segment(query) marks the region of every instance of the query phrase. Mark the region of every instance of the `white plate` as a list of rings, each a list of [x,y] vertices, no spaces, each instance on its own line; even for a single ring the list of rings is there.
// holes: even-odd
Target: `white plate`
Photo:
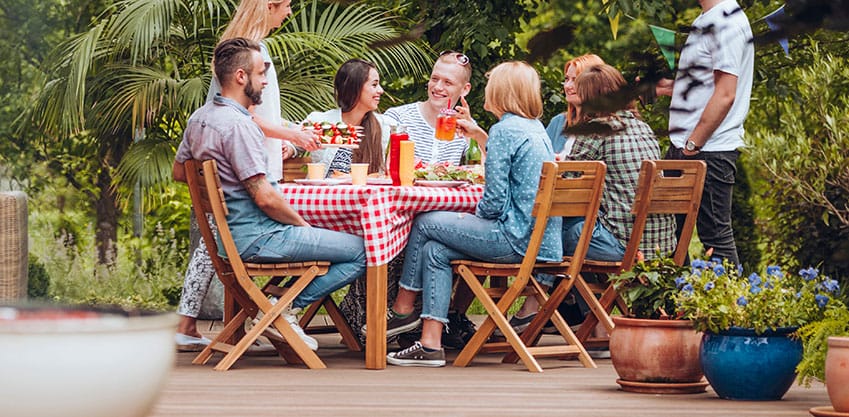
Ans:
[[[377,178],[369,177],[365,182],[369,185],[392,185],[392,179],[390,178]]]
[[[318,186],[327,186],[338,185],[346,183],[350,183],[350,178],[329,178],[325,179],[295,179],[294,182],[301,185]]]
[[[469,183],[465,181],[451,180],[421,180],[417,179],[414,184],[418,186],[435,187],[446,187],[450,188],[455,187],[459,187]]]

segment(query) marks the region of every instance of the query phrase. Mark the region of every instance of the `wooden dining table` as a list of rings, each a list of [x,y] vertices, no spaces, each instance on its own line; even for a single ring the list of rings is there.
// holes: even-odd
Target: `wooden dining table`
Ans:
[[[484,191],[484,185],[464,185],[457,187],[427,186],[398,186],[376,185],[355,186],[351,185],[313,186],[287,183],[280,186],[281,193],[306,221],[315,226],[357,235],[363,238],[367,257],[366,290],[367,294],[365,364],[367,369],[385,369],[386,363],[387,264],[403,250],[408,240],[414,218],[418,213],[439,210],[463,212],[473,212]]]

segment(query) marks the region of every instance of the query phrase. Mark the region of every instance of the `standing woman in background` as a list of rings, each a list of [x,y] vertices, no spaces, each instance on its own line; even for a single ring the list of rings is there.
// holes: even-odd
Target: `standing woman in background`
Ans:
[[[574,137],[566,134],[566,129],[573,126],[578,123],[578,107],[580,103],[575,87],[575,79],[587,68],[597,65],[602,65],[606,63],[598,56],[594,54],[586,54],[574,58],[566,63],[564,67],[564,79],[563,86],[566,104],[566,111],[553,117],[546,128],[546,131],[551,141],[555,154],[569,155],[574,141]]]
[[[265,145],[268,153],[269,163],[268,180],[277,181],[282,178],[283,140],[274,138],[284,138],[308,150],[317,150],[318,139],[311,131],[302,131],[300,126],[283,121],[281,116],[279,90],[277,74],[266,46],[261,42],[271,31],[280,26],[285,19],[291,15],[291,0],[272,1],[264,0],[242,0],[235,12],[231,21],[223,33],[219,42],[238,37],[241,37],[260,42],[262,58],[267,66],[267,84],[261,93],[262,100],[260,104],[249,109],[254,115],[254,119],[266,135]],[[199,333],[196,326],[197,317],[215,271],[205,245],[202,241],[192,254],[186,273],[180,302],[177,312],[180,318],[175,339],[178,351],[199,351],[211,342]],[[217,79],[213,75],[207,101],[220,92],[221,88]],[[287,152],[290,147],[287,142]]]

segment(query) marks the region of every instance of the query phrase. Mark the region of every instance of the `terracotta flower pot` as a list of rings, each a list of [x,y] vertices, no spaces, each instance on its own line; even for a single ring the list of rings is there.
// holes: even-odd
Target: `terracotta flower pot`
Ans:
[[[849,337],[829,337],[825,371],[827,391],[833,407],[836,412],[849,413]]]
[[[704,391],[707,383],[702,381],[703,375],[699,360],[699,348],[702,334],[694,331],[690,321],[682,320],[654,320],[613,317],[615,326],[610,338],[610,347],[612,363],[620,378],[617,382],[627,391],[653,393],[688,393]]]

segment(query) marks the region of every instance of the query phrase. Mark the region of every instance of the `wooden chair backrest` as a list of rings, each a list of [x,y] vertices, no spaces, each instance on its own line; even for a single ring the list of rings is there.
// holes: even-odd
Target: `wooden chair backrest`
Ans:
[[[696,221],[700,205],[707,167],[703,161],[691,160],[644,160],[642,163],[635,200],[631,211],[635,218],[631,237],[628,242],[622,264],[622,270],[631,269],[637,254],[649,214],[686,214],[681,234],[673,258],[680,266],[685,259]]]
[[[220,280],[227,287],[237,303],[250,313],[256,314],[257,306],[255,301],[264,296],[257,286],[253,283],[237,250],[226,219],[228,213],[215,160],[199,161],[189,159],[184,164],[186,175],[194,210],[197,218],[200,231],[212,261]],[[227,259],[223,259],[218,253],[218,242],[207,220],[211,215],[217,227],[220,241],[224,249]]]
[[[587,252],[600,205],[606,171],[606,164],[601,161],[565,161],[557,163],[557,172],[550,212],[550,216],[571,217],[583,217],[585,220],[581,235],[567,273],[572,277],[576,277],[583,263],[575,260],[583,260]]]
[[[544,162],[541,171],[537,194],[535,200],[532,211],[532,215],[535,219],[534,225],[527,250],[520,267],[519,274],[520,277],[529,277],[535,263],[542,241],[548,220],[554,189],[554,185],[557,172],[557,165],[553,162]]]

